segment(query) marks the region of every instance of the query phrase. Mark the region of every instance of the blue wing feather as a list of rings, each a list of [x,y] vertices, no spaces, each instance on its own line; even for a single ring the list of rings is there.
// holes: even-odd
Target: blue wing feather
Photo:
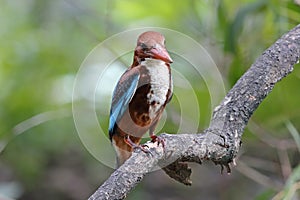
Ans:
[[[109,130],[110,137],[111,139],[114,129],[115,125],[120,119],[123,115],[125,111],[126,111],[131,100],[137,88],[140,75],[138,71],[136,70],[127,70],[121,77],[113,93],[111,111],[110,109]]]

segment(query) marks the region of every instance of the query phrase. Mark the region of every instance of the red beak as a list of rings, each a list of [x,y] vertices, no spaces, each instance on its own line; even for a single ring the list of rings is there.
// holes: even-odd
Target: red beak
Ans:
[[[173,61],[165,48],[163,47],[158,46],[158,47],[153,48],[150,50],[150,54],[151,53],[153,58],[162,60],[163,61],[168,63],[172,63]]]

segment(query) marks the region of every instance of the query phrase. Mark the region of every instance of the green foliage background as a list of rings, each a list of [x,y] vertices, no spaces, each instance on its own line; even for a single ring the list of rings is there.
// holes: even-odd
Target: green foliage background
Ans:
[[[188,35],[206,47],[222,74],[228,90],[251,65],[260,54],[283,34],[300,22],[300,10],[299,1],[283,0],[251,0],[233,1],[161,0],[142,1],[134,0],[108,0],[102,1],[84,0],[0,0],[0,83],[1,87],[0,100],[0,198],[17,199],[85,199],[114,171],[99,162],[89,154],[82,144],[77,134],[72,116],[72,94],[74,78],[82,62],[89,52],[99,43],[112,35],[131,28],[155,26],[172,29]],[[219,168],[209,163],[199,166],[193,166],[193,187],[185,187],[175,182],[159,171],[149,174],[137,188],[126,199],[269,199],[273,197],[280,199],[300,198],[299,192],[293,193],[300,188],[299,172],[300,150],[300,142],[298,130],[300,130],[300,68],[299,64],[289,76],[279,83],[254,114],[244,135],[242,149],[235,168],[230,176],[219,174]],[[201,131],[208,126],[211,112],[209,104],[209,94],[205,88],[199,87],[199,80],[191,77],[190,81],[195,89],[201,111],[201,119],[199,123]],[[99,106],[104,112],[99,120],[102,125],[107,127],[108,108]],[[169,119],[163,130],[172,132],[177,123]],[[175,100],[170,106],[176,111],[178,105]],[[187,92],[177,87],[177,93]],[[166,39],[170,42],[174,42],[171,37]]]

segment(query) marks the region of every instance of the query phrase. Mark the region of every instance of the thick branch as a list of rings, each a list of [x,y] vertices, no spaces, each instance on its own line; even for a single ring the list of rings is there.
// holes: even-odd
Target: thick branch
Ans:
[[[141,181],[145,174],[160,166],[173,178],[187,185],[191,184],[190,177],[191,170],[183,163],[184,161],[201,163],[202,160],[209,160],[226,167],[228,172],[230,172],[229,164],[234,159],[238,152],[240,145],[242,135],[245,127],[251,116],[265,97],[270,93],[276,83],[283,78],[293,70],[293,66],[298,62],[300,55],[300,24],[283,36],[274,44],[263,53],[228,93],[220,105],[216,107],[209,128],[205,130],[203,134],[182,134],[174,135],[164,134],[160,136],[165,140],[165,149],[163,150],[161,146],[157,147],[157,144],[149,143],[148,142],[152,155],[137,151],[118,169],[105,182],[89,199],[122,199]]]

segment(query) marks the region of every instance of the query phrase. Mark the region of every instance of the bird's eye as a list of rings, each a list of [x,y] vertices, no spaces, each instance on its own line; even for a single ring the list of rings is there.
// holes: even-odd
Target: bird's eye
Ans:
[[[143,50],[147,50],[148,48],[146,44],[145,43],[141,43],[140,45]]]

